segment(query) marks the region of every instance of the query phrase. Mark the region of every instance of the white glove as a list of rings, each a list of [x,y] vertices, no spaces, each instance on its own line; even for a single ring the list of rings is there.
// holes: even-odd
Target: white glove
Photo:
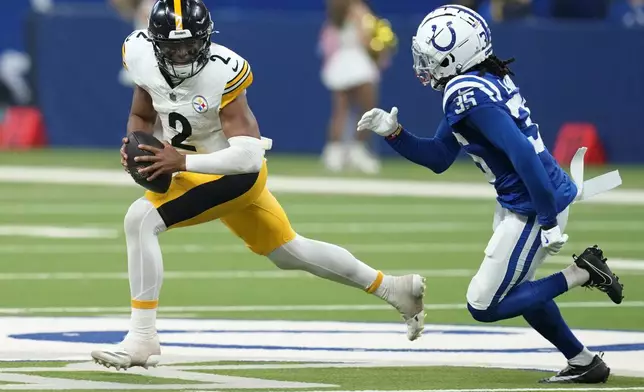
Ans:
[[[555,255],[560,252],[564,245],[568,240],[568,234],[562,234],[560,227],[558,225],[548,230],[541,230],[541,242],[543,247],[549,255]]]
[[[399,126],[397,118],[398,111],[397,107],[393,107],[390,113],[378,108],[375,108],[365,113],[360,120],[357,127],[358,132],[366,130],[370,130],[379,135],[385,137],[394,133]]]

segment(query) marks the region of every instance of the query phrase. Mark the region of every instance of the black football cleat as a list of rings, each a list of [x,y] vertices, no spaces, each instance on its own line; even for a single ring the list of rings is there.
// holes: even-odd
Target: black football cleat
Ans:
[[[574,262],[580,268],[584,269],[589,273],[590,277],[589,281],[582,286],[584,287],[595,288],[607,294],[614,303],[620,304],[624,298],[623,293],[623,285],[619,282],[619,278],[613,273],[606,263],[607,259],[603,257],[603,251],[596,245],[588,248],[579,256],[573,255]]]
[[[609,377],[610,373],[610,369],[602,359],[603,353],[595,356],[590,364],[586,366],[579,366],[569,365],[564,369],[552,377],[546,378],[539,381],[541,383],[567,383],[594,384],[605,383]]]

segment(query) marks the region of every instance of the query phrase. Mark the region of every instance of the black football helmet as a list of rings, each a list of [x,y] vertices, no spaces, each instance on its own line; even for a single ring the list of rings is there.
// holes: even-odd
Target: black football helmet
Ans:
[[[181,79],[190,78],[202,70],[209,60],[211,43],[210,39],[213,32],[213,24],[210,13],[202,0],[158,0],[154,5],[150,13],[148,29],[154,48],[155,53],[160,69],[170,77]]]

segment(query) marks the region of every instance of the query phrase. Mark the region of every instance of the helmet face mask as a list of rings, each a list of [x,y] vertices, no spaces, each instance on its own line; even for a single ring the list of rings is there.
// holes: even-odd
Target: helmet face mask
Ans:
[[[208,64],[210,53],[210,38],[213,32],[213,24],[209,12],[201,0],[180,0],[181,8],[178,13],[174,8],[175,1],[167,0],[158,0],[152,8],[148,28],[159,67],[165,74],[173,78],[182,79],[190,78],[200,72]]]
[[[157,49],[161,58],[168,62],[177,65],[187,65],[196,62],[203,49],[205,43],[203,40],[195,39],[187,39],[189,40],[165,41],[160,41],[156,42]]]
[[[158,63],[163,72],[172,77],[182,79],[188,78],[195,75],[207,64],[210,50],[210,41],[205,39],[190,38],[182,40],[154,40],[154,48]]]
[[[412,46],[412,54],[414,62],[414,69],[418,78],[424,86],[429,85],[432,81],[432,77],[431,72],[432,68],[428,56],[422,52],[414,36]]]

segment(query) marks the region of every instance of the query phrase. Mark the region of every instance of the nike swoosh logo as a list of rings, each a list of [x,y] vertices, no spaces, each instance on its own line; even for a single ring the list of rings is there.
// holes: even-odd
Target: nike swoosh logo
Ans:
[[[552,382],[556,382],[567,381],[577,379],[582,377],[587,374],[590,370],[578,375],[566,376],[552,376],[548,381]]]
[[[566,376],[557,375],[553,376],[548,379],[547,380],[551,382],[556,382],[573,380],[584,376],[596,368],[596,367],[600,365],[598,364],[584,372],[578,375],[574,375]]]
[[[603,279],[604,281],[603,285],[611,285],[612,283],[612,276],[609,276],[605,273],[597,268],[592,264],[587,261],[586,259],[582,258],[581,258],[584,262],[600,275]]]
[[[235,66],[233,67],[233,71],[236,72],[238,71],[239,67],[239,62],[237,59]]]
[[[470,88],[463,90],[459,90],[458,93],[458,95],[464,95],[474,90],[474,88]]]

